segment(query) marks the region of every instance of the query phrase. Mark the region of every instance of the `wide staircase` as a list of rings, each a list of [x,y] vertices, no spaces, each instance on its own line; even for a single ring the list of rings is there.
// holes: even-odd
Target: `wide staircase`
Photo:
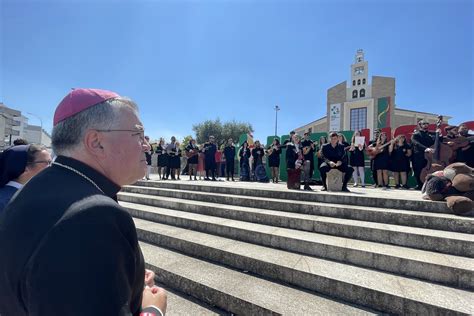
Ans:
[[[272,184],[263,185],[250,183],[233,185],[227,182],[141,181],[126,187],[119,194],[119,201],[133,216],[141,246],[148,267],[156,272],[158,284],[169,290],[168,315],[212,315],[216,314],[259,315],[341,315],[364,314],[416,314],[423,315],[474,314],[474,218],[461,217],[450,214],[445,203],[424,201],[405,197],[406,191],[393,190],[381,196],[376,189],[366,189],[351,193],[331,193],[290,191]]]

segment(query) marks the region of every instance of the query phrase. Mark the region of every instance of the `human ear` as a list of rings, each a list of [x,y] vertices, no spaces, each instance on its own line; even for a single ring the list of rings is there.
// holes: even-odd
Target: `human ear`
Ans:
[[[83,141],[84,149],[89,153],[95,156],[102,157],[106,156],[105,155],[104,148],[101,142],[102,140],[103,142],[103,137],[101,133],[95,130],[88,130],[85,134]]]

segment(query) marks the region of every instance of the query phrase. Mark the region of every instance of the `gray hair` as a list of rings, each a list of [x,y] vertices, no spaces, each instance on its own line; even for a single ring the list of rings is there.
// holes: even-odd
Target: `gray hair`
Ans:
[[[127,98],[119,97],[118,98],[110,99],[93,106],[70,117],[60,122],[54,126],[52,133],[52,146],[53,150],[56,155],[70,155],[69,151],[74,149],[79,146],[87,130],[92,129],[113,129],[120,120],[120,110],[125,107],[130,108],[138,113],[138,106],[131,100]]]

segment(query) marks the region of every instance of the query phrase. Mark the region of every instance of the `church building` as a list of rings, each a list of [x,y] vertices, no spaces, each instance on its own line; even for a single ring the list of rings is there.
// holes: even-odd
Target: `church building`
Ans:
[[[354,62],[351,66],[351,78],[350,82],[344,81],[332,87],[327,90],[327,101],[326,103],[327,115],[321,118],[295,129],[296,133],[301,135],[305,132],[315,133],[317,132],[340,131],[350,131],[366,129],[370,129],[371,133],[377,128],[385,128],[389,127],[393,130],[398,127],[404,125],[415,125],[420,119],[424,119],[431,123],[436,123],[438,114],[422,112],[398,108],[396,102],[395,77],[372,76],[369,81],[369,70],[368,63],[365,59],[363,50],[359,49],[356,53]],[[444,116],[444,123],[448,123],[449,116]]]

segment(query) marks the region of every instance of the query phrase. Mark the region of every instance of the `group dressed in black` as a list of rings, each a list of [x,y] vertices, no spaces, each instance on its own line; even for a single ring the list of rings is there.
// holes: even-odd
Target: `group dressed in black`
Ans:
[[[258,141],[251,145],[245,140],[237,151],[232,138],[218,149],[215,137],[210,136],[208,142],[198,146],[195,139],[191,139],[185,147],[180,147],[174,136],[167,145],[162,138],[153,151],[146,153],[148,163],[151,167],[151,155],[156,154],[159,179],[166,179],[180,180],[180,174],[188,174],[191,181],[202,177],[206,180],[217,181],[218,176],[225,177],[229,181],[234,181],[236,158],[238,158],[240,181],[270,182],[266,172],[265,164],[270,169],[272,183],[279,183],[281,152],[286,148],[285,158],[288,178],[287,185],[289,189],[299,189],[302,183],[304,190],[312,191],[310,185],[314,184],[313,175],[316,167],[319,171],[323,191],[327,190],[327,175],[333,168],[342,172],[342,191],[349,192],[348,183],[352,178],[354,186],[365,187],[366,157],[368,157],[375,187],[389,188],[389,171],[393,175],[395,188],[409,189],[408,180],[412,170],[417,183],[416,189],[421,189],[424,181],[424,171],[431,162],[430,153],[436,152],[433,148],[437,138],[440,143],[450,147],[452,151],[449,162],[463,162],[472,167],[474,155],[473,136],[468,134],[467,125],[445,127],[446,136],[442,136],[440,130],[433,132],[427,130],[429,124],[421,119],[409,142],[406,136],[402,134],[390,139],[387,134],[378,129],[374,131],[374,139],[366,143],[362,139],[360,131],[355,131],[349,144],[342,133],[330,132],[329,137],[321,136],[318,141],[310,140],[310,133],[305,133],[303,139],[293,131],[282,145],[277,137],[269,146],[265,147]]]

